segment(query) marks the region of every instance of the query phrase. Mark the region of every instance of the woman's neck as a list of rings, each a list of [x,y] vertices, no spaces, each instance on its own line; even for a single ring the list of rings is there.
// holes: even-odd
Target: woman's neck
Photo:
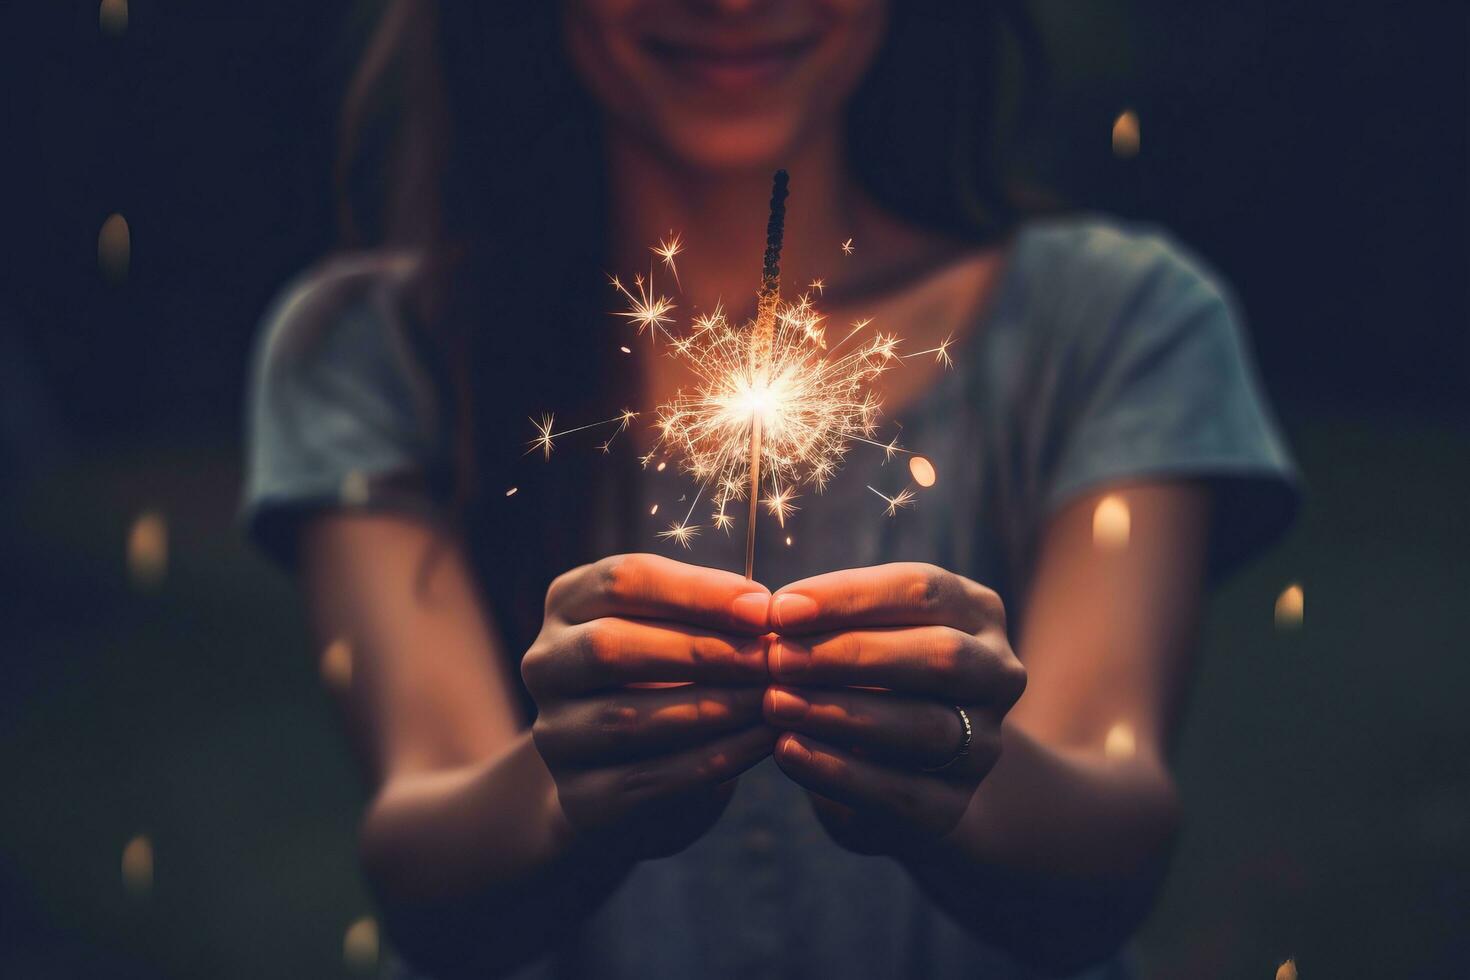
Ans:
[[[760,275],[771,186],[771,171],[694,173],[631,138],[614,135],[608,143],[611,190],[611,257],[617,272],[627,278],[653,264],[660,283],[670,277],[650,248],[674,233],[680,237],[683,249],[677,260],[681,306],[686,312],[710,310],[719,301],[733,318],[752,314]],[[834,130],[811,140],[780,165],[791,175],[782,260],[784,292],[792,297],[817,277],[838,288],[846,280],[862,277],[869,263],[855,247],[852,256],[845,255],[841,244],[850,238],[860,242],[877,221],[876,210],[849,176],[843,161],[840,132]]]

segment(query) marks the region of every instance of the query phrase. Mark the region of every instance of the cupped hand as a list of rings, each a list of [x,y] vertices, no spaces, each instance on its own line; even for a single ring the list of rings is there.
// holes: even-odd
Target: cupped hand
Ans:
[[[673,853],[692,842],[717,819],[729,797],[731,780],[771,752],[776,733],[762,722],[762,697],[769,680],[766,655],[769,591],[732,573],[693,566],[650,554],[612,556],[559,576],[548,589],[543,628],[522,661],[522,677],[538,708],[532,737],[556,784],[560,812],[573,834],[596,835],[641,857]]]
[[[900,853],[943,837],[955,828],[999,754],[1001,722],[1025,688],[1025,671],[1009,647],[1002,602],[993,591],[934,565],[898,563],[824,574],[783,587],[772,597],[771,627],[779,636],[770,649],[771,685],[764,702],[765,717],[781,734],[774,755],[783,771],[814,795],[819,817],[839,843],[865,853]],[[972,730],[967,751],[958,755],[966,736],[960,709],[968,716]]]

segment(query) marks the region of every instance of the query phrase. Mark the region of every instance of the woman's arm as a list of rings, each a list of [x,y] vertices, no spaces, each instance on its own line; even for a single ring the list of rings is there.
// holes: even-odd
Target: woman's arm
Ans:
[[[818,696],[826,716],[782,721],[779,727],[822,739],[817,753],[788,752],[788,740],[779,744],[776,760],[799,781],[829,800],[818,807],[837,837],[895,854],[961,923],[1036,965],[1064,973],[1103,958],[1126,938],[1148,909],[1164,868],[1178,819],[1174,788],[1164,757],[1179,710],[1201,591],[1209,492],[1196,484],[1153,484],[1113,491],[1129,508],[1127,546],[1093,540],[1093,515],[1101,495],[1079,499],[1055,517],[1046,534],[1020,639],[1027,680],[1024,696],[1007,715],[1005,697],[987,699],[985,689],[1003,683],[1008,655],[980,603],[960,601],[934,619],[975,634],[979,644],[962,655],[928,659],[968,695],[979,757],[932,775],[913,765],[953,751],[961,733],[951,711],[934,713],[935,691],[888,725],[887,746],[926,730],[934,743],[904,766],[873,766],[874,746],[854,756],[843,748],[844,727],[871,740],[892,700],[862,702],[863,695]],[[797,583],[788,589],[840,607],[831,585]],[[821,638],[812,649],[851,647],[840,631]],[[1004,751],[990,759],[987,746],[1004,731]],[[913,614],[885,612],[895,624],[919,622]],[[948,595],[974,596],[973,583],[960,582]],[[948,719],[948,728],[920,723],[922,717]],[[967,805],[948,802],[957,786]],[[773,674],[785,680],[773,653]],[[875,659],[890,656],[868,644]]]
[[[1202,485],[1156,484],[1114,490],[1129,514],[1126,547],[1106,533],[1094,542],[1093,521],[1101,494],[1080,498],[1056,516],[1046,534],[1018,643],[1028,674],[1028,690],[1006,720],[1004,750],[958,827],[938,853],[965,857],[959,873],[945,873],[932,857],[911,863],[917,876],[973,924],[1033,960],[1063,971],[1076,968],[1112,952],[1131,934],[1150,908],[1166,867],[1180,814],[1166,754],[1182,708],[1202,591],[1209,509],[1209,493]]]
[[[360,827],[363,863],[393,938],[410,958],[432,968],[466,967],[488,954],[514,963],[546,942],[539,906],[581,894],[595,903],[630,865],[609,855],[587,854],[575,874],[556,872],[567,852],[553,781],[531,742],[497,641],[472,591],[468,570],[460,549],[419,522],[379,516],[329,515],[314,519],[304,531],[302,577],[316,635],[322,643],[344,638],[352,650],[352,682],[341,696],[357,752],[376,790]],[[536,901],[504,901],[534,877]]]
[[[759,686],[765,676],[763,648],[738,656],[739,643],[678,624],[617,619],[618,612],[657,617],[658,589],[669,586],[691,596],[686,618],[704,617],[727,629],[736,627],[729,605],[734,594],[758,589],[761,617],[748,631],[764,633],[765,591],[739,579],[710,581],[698,570],[671,584],[672,570],[657,565],[636,578],[585,570],[562,577],[548,601],[547,624],[530,655],[542,717],[533,736],[519,710],[505,655],[476,597],[460,547],[422,524],[393,517],[332,515],[314,519],[303,537],[303,580],[318,637],[350,642],[353,668],[345,705],[353,738],[376,788],[360,831],[364,864],[393,939],[411,960],[444,975],[484,975],[506,969],[555,944],[558,936],[604,899],[639,856],[682,846],[704,829],[729,796],[716,785],[768,753],[772,736],[759,726]],[[694,681],[672,690],[620,691],[620,683]],[[680,804],[681,820],[656,819],[657,806]],[[568,817],[569,800],[597,817]],[[613,713],[625,721],[615,732],[606,723]],[[565,766],[547,764],[546,744]],[[699,596],[718,608],[700,610]]]

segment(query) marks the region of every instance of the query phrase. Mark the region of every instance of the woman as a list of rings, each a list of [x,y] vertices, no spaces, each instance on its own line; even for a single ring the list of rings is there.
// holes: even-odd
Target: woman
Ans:
[[[1207,576],[1263,546],[1289,518],[1292,475],[1220,285],[1162,236],[1097,220],[1019,220],[999,178],[997,69],[1004,37],[1032,50],[1025,19],[1007,3],[887,4],[879,0],[577,0],[512,8],[405,0],[389,5],[350,97],[343,178],[348,239],[361,243],[297,282],[269,314],[254,373],[247,511],[255,535],[298,569],[320,639],[347,639],[353,653],[346,717],[375,791],[362,823],[362,857],[392,937],[408,962],[435,975],[945,977],[1117,972],[1115,953],[1150,906],[1179,817],[1166,757],[1187,684],[1192,632]],[[867,485],[898,491],[903,473],[859,452],[788,528],[762,527],[756,583],[737,575],[742,541],[706,532],[691,564],[656,553],[651,505],[687,492],[676,473],[632,464],[649,443],[635,425],[606,456],[569,438],[550,461],[524,456],[528,413],[588,421],[666,400],[688,377],[614,317],[604,271],[648,270],[651,244],[677,230],[681,310],[751,315],[772,170],[792,175],[783,266],[786,282],[826,281],[819,302],[834,324],[869,316],[916,352],[952,339],[953,369],[921,357],[882,378],[885,412],[941,474],[915,507],[887,518]],[[1114,532],[1094,541],[1094,514],[1106,496]]]

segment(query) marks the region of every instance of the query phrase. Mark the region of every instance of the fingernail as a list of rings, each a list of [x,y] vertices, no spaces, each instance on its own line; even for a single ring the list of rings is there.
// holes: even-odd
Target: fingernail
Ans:
[[[770,669],[772,674],[778,676],[799,675],[804,672],[810,661],[811,654],[808,648],[787,638],[779,638],[773,641],[770,656]]]
[[[787,757],[799,761],[809,761],[811,757],[810,751],[793,735],[787,734],[778,745],[778,752]]]
[[[807,701],[791,691],[774,687],[769,694],[769,705],[771,714],[779,718],[795,719],[804,716],[809,706]]]
[[[768,592],[752,592],[737,596],[730,605],[733,618],[742,624],[763,631],[767,628],[770,599]]]
[[[783,629],[799,626],[803,623],[814,618],[818,612],[817,604],[809,597],[798,594],[783,594],[775,597],[771,605],[771,621],[776,628]]]

